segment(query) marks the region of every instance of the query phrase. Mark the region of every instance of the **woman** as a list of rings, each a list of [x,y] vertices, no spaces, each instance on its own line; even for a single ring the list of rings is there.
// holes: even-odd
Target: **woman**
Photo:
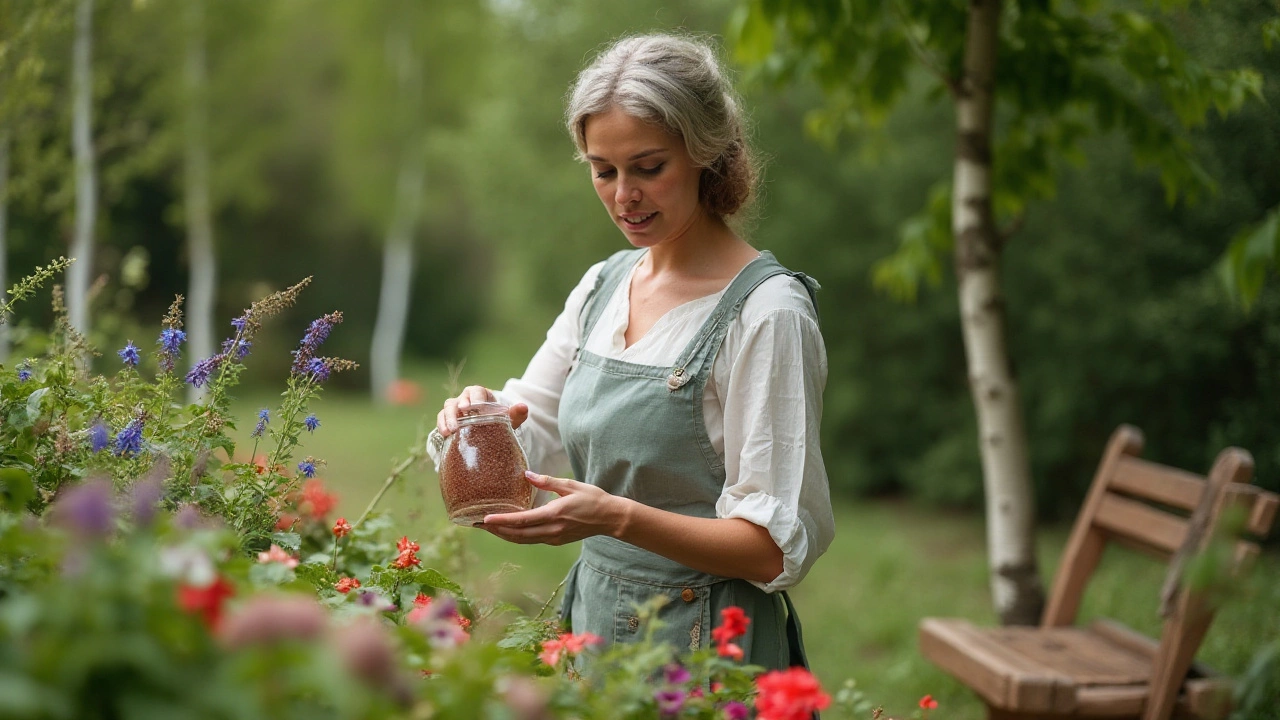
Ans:
[[[603,205],[632,247],[588,269],[521,379],[509,381],[500,393],[469,386],[439,412],[435,446],[456,429],[457,416],[478,401],[506,402],[530,461],[529,481],[552,500],[529,511],[485,517],[483,529],[510,542],[557,545],[582,540],[582,554],[569,575],[561,614],[576,632],[590,631],[611,641],[627,641],[641,632],[635,606],[658,594],[666,596],[658,636],[683,650],[705,647],[722,608],[739,605],[753,621],[738,643],[748,662],[778,669],[804,663],[797,619],[783,590],[799,581],[832,540],[834,525],[818,438],[826,360],[812,296],[817,284],[751,247],[725,222],[748,202],[758,176],[745,140],[740,107],[711,49],[698,41],[661,35],[623,39],[599,55],[578,77],[567,106],[567,124]],[[560,478],[570,469],[578,481]]]

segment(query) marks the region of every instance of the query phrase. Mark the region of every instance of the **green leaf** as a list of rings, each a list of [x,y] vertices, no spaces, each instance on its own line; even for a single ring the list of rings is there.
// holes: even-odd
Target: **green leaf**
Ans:
[[[274,532],[271,536],[271,541],[285,550],[292,552],[297,552],[300,550],[301,540],[300,535],[295,532]]]
[[[9,467],[10,468],[0,468],[0,493],[3,497],[3,507],[11,512],[20,513],[35,494],[34,484],[29,473],[21,469]]]
[[[33,421],[41,415],[41,405],[43,398],[51,391],[47,386],[36,390],[29,395],[26,404],[26,409],[28,417],[28,421]]]
[[[430,587],[447,591],[455,595],[461,596],[463,593],[461,586],[448,578],[438,571],[433,569],[428,568],[419,571],[410,576],[409,581],[417,583],[423,586]]]

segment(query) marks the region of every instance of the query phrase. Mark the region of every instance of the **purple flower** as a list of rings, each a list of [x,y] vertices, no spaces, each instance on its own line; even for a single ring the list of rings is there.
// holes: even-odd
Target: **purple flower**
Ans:
[[[307,373],[316,374],[310,367],[318,349],[331,333],[333,326],[342,321],[342,316],[340,312],[335,312],[323,316],[311,322],[297,350],[293,351],[294,360],[291,371],[295,376]]]
[[[162,348],[163,352],[170,355],[177,356],[180,352],[180,346],[186,339],[186,333],[180,329],[170,328],[166,328],[162,330],[157,342]]]
[[[132,517],[135,523],[141,527],[149,526],[154,517],[158,504],[163,495],[163,483],[158,479],[141,480],[133,486],[130,493],[129,503]]]
[[[29,360],[24,360],[18,367],[17,377],[19,381],[25,383],[32,377],[32,373]]]
[[[319,427],[321,423],[315,415],[316,414],[309,414],[303,421],[308,431],[313,432]]]
[[[131,367],[137,367],[140,361],[139,349],[129,340],[124,348],[118,351],[117,354],[125,364]]]
[[[213,371],[217,369],[225,359],[225,356],[221,354],[216,354],[208,358],[197,363],[186,376],[186,382],[196,387],[201,387],[208,382]]]
[[[132,457],[140,453],[142,449],[142,438],[143,422],[141,418],[135,418],[126,425],[117,435],[114,452],[115,456]]]
[[[261,437],[265,431],[266,426],[270,421],[268,408],[263,408],[258,414],[258,421],[253,432],[251,434],[252,437]]]
[[[104,480],[91,480],[70,488],[61,494],[55,503],[54,511],[58,524],[84,536],[104,536],[110,533],[114,525],[114,511],[112,507],[112,489],[110,483]]]
[[[109,431],[105,424],[99,418],[89,430],[89,436],[92,452],[97,453],[105,449],[110,442]]]
[[[323,359],[317,358],[312,358],[307,365],[306,372],[311,375],[316,382],[323,382],[329,378],[330,374],[330,369]]]
[[[677,715],[682,708],[686,698],[686,691],[675,689],[664,689],[655,691],[654,697],[660,711],[664,715]]]
[[[298,469],[306,478],[313,478],[316,472],[316,468],[314,463],[308,460],[305,460],[297,464]]]
[[[223,355],[230,356],[233,348],[236,360],[241,360],[249,354],[252,344],[250,341],[242,339],[228,338],[222,342],[221,350]]]
[[[189,529],[194,529],[203,525],[203,517],[197,505],[190,503],[182,506],[174,517],[174,524],[180,528]]]
[[[722,706],[725,720],[746,720],[749,716],[749,710],[746,705],[738,701],[729,701]]]
[[[664,677],[667,683],[677,685],[683,684],[690,681],[691,676],[687,669],[676,663],[670,663],[664,667]]]

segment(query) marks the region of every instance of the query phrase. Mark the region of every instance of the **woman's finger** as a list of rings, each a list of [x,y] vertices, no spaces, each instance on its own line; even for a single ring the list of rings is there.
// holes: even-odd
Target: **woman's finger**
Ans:
[[[527,405],[523,403],[515,403],[509,410],[509,414],[513,429],[520,427],[529,415],[529,409]]]
[[[442,430],[442,435],[447,435],[453,432],[457,427],[458,400],[454,398],[450,398],[445,401],[444,406],[441,412],[445,426]]]
[[[538,474],[531,471],[526,471],[525,476],[528,481],[539,489],[546,490],[553,492],[560,496],[566,495],[574,491],[575,487],[578,483],[576,481],[567,479]]]
[[[464,412],[468,410],[473,403],[492,401],[493,397],[492,393],[486,387],[476,385],[474,386],[468,386],[459,394],[457,407],[459,411]]]

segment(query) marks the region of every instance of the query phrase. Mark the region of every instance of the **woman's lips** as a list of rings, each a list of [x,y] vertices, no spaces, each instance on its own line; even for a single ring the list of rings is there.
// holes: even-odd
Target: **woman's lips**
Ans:
[[[636,213],[621,215],[622,223],[623,227],[629,230],[641,230],[650,225],[658,213],[656,211],[651,213]]]

